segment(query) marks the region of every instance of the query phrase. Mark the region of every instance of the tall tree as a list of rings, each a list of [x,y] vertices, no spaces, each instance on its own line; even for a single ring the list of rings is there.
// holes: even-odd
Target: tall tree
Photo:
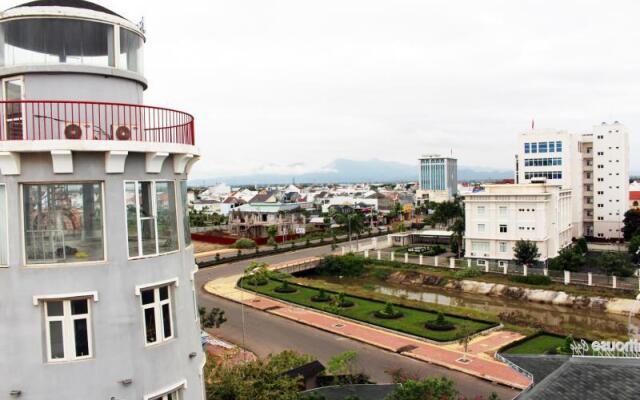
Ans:
[[[623,232],[625,240],[629,240],[635,235],[640,233],[640,210],[636,209],[630,209],[625,213],[623,223],[624,223]]]
[[[514,254],[518,265],[526,265],[530,266],[534,264],[539,259],[540,255],[537,245],[533,242],[529,240],[518,240],[514,247]]]
[[[452,380],[443,376],[442,378],[428,378],[418,381],[409,380],[385,398],[385,400],[453,400],[457,399],[458,393]]]

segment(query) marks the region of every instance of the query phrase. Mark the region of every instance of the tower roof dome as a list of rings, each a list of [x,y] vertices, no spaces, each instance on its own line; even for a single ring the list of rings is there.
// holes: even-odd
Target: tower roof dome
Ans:
[[[85,9],[100,12],[119,17],[125,19],[122,16],[100,5],[84,0],[35,0],[10,8],[11,9],[26,7],[63,7]]]

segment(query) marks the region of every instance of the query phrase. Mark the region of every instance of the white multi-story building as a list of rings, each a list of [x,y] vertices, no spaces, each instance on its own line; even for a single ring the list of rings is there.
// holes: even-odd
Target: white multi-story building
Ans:
[[[559,185],[572,191],[573,199],[572,223],[574,238],[583,236],[605,238],[616,238],[620,236],[624,212],[627,210],[628,194],[629,166],[628,131],[622,124],[616,122],[612,124],[604,123],[593,128],[593,133],[581,135],[569,133],[565,131],[537,130],[520,134],[519,139],[516,170],[517,183],[545,182]]]
[[[457,193],[457,159],[449,157],[443,157],[439,155],[425,155],[418,159],[420,163],[419,172],[419,188],[416,195],[416,204],[420,205],[424,202],[430,201],[435,202],[442,202],[451,200]]]
[[[529,240],[537,244],[540,254],[540,262],[555,257],[560,250],[571,243],[572,235],[572,213],[571,190],[565,189],[558,185],[540,184],[514,184],[512,185],[486,185],[483,191],[468,194],[464,196],[466,225],[465,242],[465,257],[476,259],[481,264],[488,260],[499,260],[504,263],[514,259],[514,246],[518,240]]]

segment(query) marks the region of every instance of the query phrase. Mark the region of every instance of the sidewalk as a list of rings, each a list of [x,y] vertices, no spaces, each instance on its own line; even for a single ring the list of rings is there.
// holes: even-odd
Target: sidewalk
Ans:
[[[238,275],[208,282],[204,287],[208,293],[233,301],[322,330],[336,334],[423,361],[431,363],[505,385],[520,389],[528,387],[530,383],[528,379],[505,364],[494,359],[490,352],[522,337],[518,333],[507,331],[496,331],[486,336],[481,336],[471,341],[468,347],[467,362],[460,362],[464,355],[459,345],[437,345],[399,334],[394,333],[323,313],[307,309],[238,289],[235,285],[241,276]]]

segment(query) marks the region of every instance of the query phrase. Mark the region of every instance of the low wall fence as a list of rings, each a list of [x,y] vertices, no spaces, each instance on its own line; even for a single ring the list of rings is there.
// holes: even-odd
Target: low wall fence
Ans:
[[[377,248],[361,248],[356,252],[367,258],[404,263],[408,264],[444,268],[452,270],[459,270],[470,269],[485,273],[515,276],[547,276],[554,282],[569,285],[577,285],[591,287],[598,287],[621,290],[634,291],[640,290],[640,270],[633,277],[625,277],[597,274],[589,272],[575,272],[549,269],[540,265],[532,266],[517,265],[513,262],[503,262],[491,260],[485,260],[481,263],[471,259],[459,259],[454,257],[417,255],[408,253],[398,254],[394,251]],[[350,250],[342,248],[342,255]]]

